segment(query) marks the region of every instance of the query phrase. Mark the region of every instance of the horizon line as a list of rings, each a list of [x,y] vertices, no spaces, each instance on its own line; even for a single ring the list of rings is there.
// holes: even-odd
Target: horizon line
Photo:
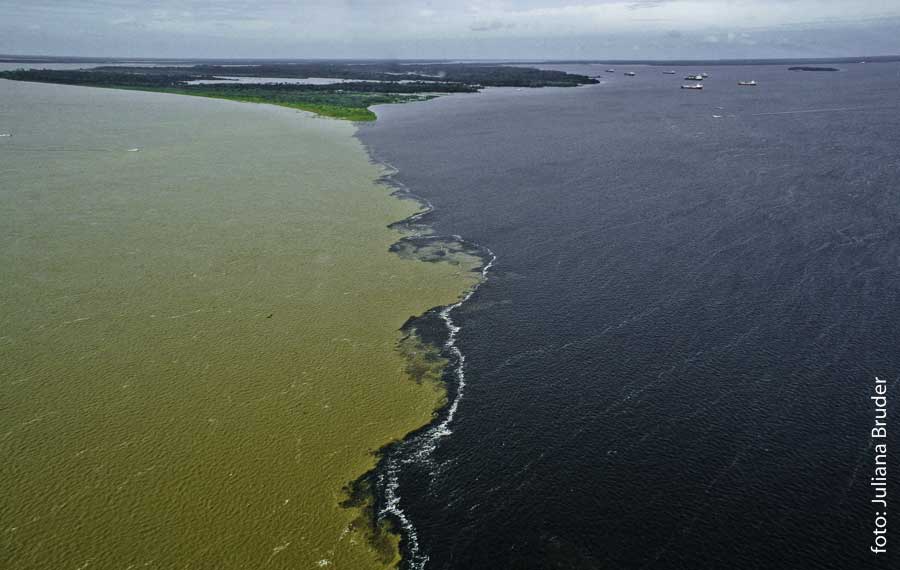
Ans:
[[[425,58],[305,57],[181,57],[93,56],[40,55],[30,54],[0,54],[0,63],[61,63],[132,62],[309,62],[335,61],[356,62],[472,62],[558,64],[624,63],[636,64],[710,62],[732,63],[743,62],[805,62],[810,61],[847,63],[871,61],[876,62],[900,61],[900,54],[835,56],[815,57],[775,57],[707,58],[558,58],[541,59],[537,58]]]

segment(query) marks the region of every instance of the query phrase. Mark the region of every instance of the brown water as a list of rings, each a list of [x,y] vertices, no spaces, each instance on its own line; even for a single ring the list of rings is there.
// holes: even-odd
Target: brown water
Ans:
[[[0,132],[13,136],[0,138],[0,420],[0,566],[6,568],[379,568],[397,553],[377,553],[350,523],[360,513],[340,507],[343,486],[374,465],[372,451],[428,421],[444,394],[439,385],[410,381],[396,348],[401,324],[410,316],[456,299],[475,279],[460,267],[402,259],[387,250],[399,235],[385,226],[414,212],[415,204],[390,198],[349,124],[281,108],[157,94],[0,81]]]

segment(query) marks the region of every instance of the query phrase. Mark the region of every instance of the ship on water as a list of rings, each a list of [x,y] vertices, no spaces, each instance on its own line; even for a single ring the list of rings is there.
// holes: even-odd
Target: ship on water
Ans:
[[[751,80],[749,81],[738,81],[738,85],[741,86],[757,86],[757,82],[755,80]]]
[[[681,86],[681,89],[698,90],[702,90],[704,87],[702,83],[697,83],[692,85],[690,84]]]

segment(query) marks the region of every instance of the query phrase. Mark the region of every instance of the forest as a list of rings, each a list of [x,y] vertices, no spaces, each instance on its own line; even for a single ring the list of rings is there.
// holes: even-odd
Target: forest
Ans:
[[[0,72],[1,79],[163,92],[278,105],[310,111],[326,116],[357,121],[375,120],[376,115],[368,108],[373,105],[425,100],[442,94],[476,92],[486,87],[571,87],[598,82],[589,77],[556,71],[524,67],[482,64],[373,62],[360,63],[340,62],[311,62],[307,63],[277,63],[254,65],[219,65],[201,64],[190,66],[106,66],[77,70],[22,69]],[[344,81],[340,83],[320,84],[225,82],[234,77],[245,78],[280,78],[289,79],[332,78]],[[223,81],[219,83],[196,84],[196,81]]]

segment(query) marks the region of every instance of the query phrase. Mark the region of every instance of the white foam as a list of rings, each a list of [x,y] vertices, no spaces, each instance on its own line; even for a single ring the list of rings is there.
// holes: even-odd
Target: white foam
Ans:
[[[392,179],[389,184],[396,188],[398,192],[407,198],[412,199],[418,202],[422,205],[423,209],[400,222],[415,222],[431,212],[435,209],[432,203],[428,200],[414,193],[403,183]],[[382,166],[386,167],[386,172],[382,177],[387,179],[391,178],[400,171],[388,162],[381,162]]]
[[[438,314],[450,332],[443,348],[452,355],[455,366],[453,372],[456,383],[455,395],[448,407],[444,419],[421,434],[399,444],[399,449],[392,450],[387,456],[384,470],[378,474],[377,487],[383,490],[384,505],[378,514],[379,519],[390,515],[398,521],[406,539],[407,567],[412,570],[423,570],[429,559],[429,555],[421,553],[415,525],[400,505],[401,497],[399,493],[399,472],[402,464],[423,463],[429,460],[440,439],[453,433],[450,427],[464,393],[465,382],[465,356],[455,343],[461,328],[452,320],[451,313],[471,298],[482,283],[487,280],[488,273],[496,260],[496,255],[488,248],[480,248],[490,256],[490,260],[481,269],[481,281],[470,289],[457,303],[444,307]],[[404,195],[420,202],[423,206],[422,210],[407,218],[405,222],[414,222],[433,211],[434,207],[431,202],[413,193],[401,182],[392,179],[389,183]],[[387,171],[382,178],[391,178],[400,171],[385,160],[380,162]],[[456,240],[465,241],[458,235],[453,235]]]
[[[399,472],[401,463],[427,462],[441,439],[452,433],[450,426],[454,418],[463,395],[466,384],[465,375],[465,356],[456,344],[457,336],[461,328],[452,321],[451,312],[462,305],[472,297],[477,289],[487,278],[488,272],[496,260],[496,256],[491,250],[486,250],[491,259],[481,268],[482,279],[457,302],[442,309],[439,314],[450,333],[443,347],[451,354],[455,363],[453,375],[456,380],[456,389],[454,398],[448,407],[444,419],[421,434],[403,444],[403,447],[412,446],[409,454],[391,453],[388,459],[385,470],[378,477],[379,487],[383,488],[385,504],[378,516],[393,515],[399,522],[407,539],[408,567],[412,570],[423,570],[430,557],[421,553],[415,526],[400,505],[399,484]]]

